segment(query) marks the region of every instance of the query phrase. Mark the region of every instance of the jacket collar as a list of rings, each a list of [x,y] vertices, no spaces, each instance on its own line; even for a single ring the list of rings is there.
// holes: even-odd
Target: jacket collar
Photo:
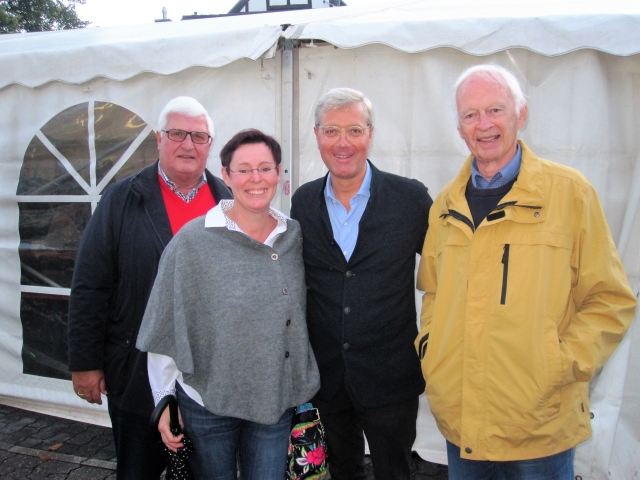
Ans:
[[[517,140],[522,150],[522,161],[517,179],[511,190],[500,203],[515,202],[519,205],[544,207],[546,203],[542,191],[543,182],[542,167],[540,160],[526,145],[522,140]],[[456,210],[471,219],[471,214],[465,196],[466,186],[472,173],[471,169],[472,155],[470,155],[455,179],[451,182],[447,191],[443,205],[444,213],[450,209]]]
[[[141,198],[142,206],[152,226],[156,233],[156,238],[158,246],[161,252],[173,236],[171,227],[161,190],[159,181],[158,165],[159,161],[156,162],[144,168],[137,174],[131,178],[132,190],[135,194]],[[204,171],[207,178],[207,185],[210,189],[217,205],[223,199],[232,198],[231,194],[221,181],[215,177],[207,170]]]
[[[371,211],[376,209],[373,206],[376,201],[380,200],[380,196],[379,192],[381,187],[380,170],[375,167],[369,159],[367,161],[371,170],[371,177],[370,194],[367,205],[359,223],[359,230],[362,231],[362,227]],[[331,242],[335,242],[332,228],[324,196],[328,177],[328,173],[321,183],[321,187],[316,198],[316,210],[322,222],[322,226],[327,239]],[[360,234],[352,255],[348,262],[342,257],[346,263],[353,263],[358,260],[359,247],[360,241]]]
[[[370,160],[367,160],[369,167],[371,170],[370,200],[379,190],[380,186],[380,170],[376,168]],[[322,205],[324,202],[324,193],[326,189],[326,185],[328,180],[329,174],[327,173],[324,177],[321,187],[320,191],[320,195],[318,200]]]

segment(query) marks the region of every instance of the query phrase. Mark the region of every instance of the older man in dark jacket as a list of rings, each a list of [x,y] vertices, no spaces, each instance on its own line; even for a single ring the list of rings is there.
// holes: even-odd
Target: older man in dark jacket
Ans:
[[[428,211],[432,202],[425,186],[418,181],[380,171],[367,160],[373,129],[371,103],[358,91],[342,88],[328,91],[316,106],[315,133],[321,156],[329,171],[327,176],[301,186],[293,197],[291,214],[301,225],[304,239],[304,256],[308,287],[307,318],[310,338],[320,370],[321,389],[314,400],[326,429],[332,480],[364,479],[364,433],[368,442],[376,479],[410,479],[411,448],[415,439],[418,398],[424,387],[419,361],[412,344],[417,332],[414,277],[416,254],[420,252],[427,228]]]
[[[190,97],[178,97],[167,104],[160,116],[157,136],[159,161],[145,168],[136,175],[118,182],[105,192],[86,229],[78,251],[71,290],[69,318],[69,365],[76,394],[90,403],[102,403],[101,394],[107,395],[116,448],[118,480],[157,480],[165,467],[166,459],[160,443],[150,435],[148,424],[154,405],[147,373],[147,355],[135,348],[137,335],[163,250],[176,232],[188,221],[204,214],[222,199],[231,198],[231,194],[222,181],[205,169],[214,133],[212,121],[203,106]]]

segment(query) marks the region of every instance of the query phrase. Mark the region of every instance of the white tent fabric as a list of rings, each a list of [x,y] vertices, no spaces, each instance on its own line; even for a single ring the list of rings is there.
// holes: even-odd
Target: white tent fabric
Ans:
[[[0,72],[0,88],[13,83],[34,87],[53,81],[80,84],[98,76],[122,81],[144,72],[169,75],[193,66],[220,67],[242,58],[256,59],[265,53],[281,37],[282,25],[291,25],[285,34],[287,38],[324,40],[342,48],[353,48],[380,42],[403,52],[413,53],[441,47],[451,47],[472,55],[487,55],[509,48],[523,48],[548,56],[561,55],[575,50],[589,48],[617,55],[640,54],[640,3],[623,0],[567,0],[524,3],[502,0],[479,3],[466,0],[453,0],[445,5],[434,0],[397,1],[393,6],[364,8],[346,7],[217,18],[126,27],[89,28],[81,30],[0,36],[0,60],[4,68]]]
[[[381,169],[418,179],[428,186],[433,196],[457,173],[468,152],[456,132],[451,100],[453,83],[459,73],[471,64],[493,62],[511,69],[520,80],[530,103],[530,116],[521,136],[538,155],[580,169],[597,188],[634,291],[638,292],[640,275],[640,88],[640,5],[616,0],[605,2],[560,0],[524,6],[498,0],[481,5],[455,0],[444,6],[426,0],[399,2],[400,6],[358,9],[349,7],[148,25],[36,34],[0,36],[0,107],[5,114],[0,122],[0,220],[0,394],[1,402],[76,419],[108,424],[105,408],[88,406],[74,395],[68,381],[22,373],[21,293],[34,290],[21,285],[19,213],[24,198],[15,194],[29,142],[52,117],[70,106],[93,101],[112,102],[133,111],[153,127],[160,108],[175,95],[192,95],[205,104],[216,124],[217,138],[208,165],[215,174],[219,171],[218,151],[241,128],[256,127],[281,138],[291,126],[283,120],[283,103],[294,102],[295,186],[325,174],[312,131],[314,104],[327,89],[345,85],[364,91],[376,108],[374,141],[370,158]],[[575,473],[585,479],[632,479],[640,469],[640,418],[635,413],[640,399],[640,352],[630,347],[640,340],[640,329],[636,324],[592,386],[593,438],[578,448]],[[443,441],[428,410],[426,400],[422,399],[415,449],[427,460],[446,463]],[[281,50],[272,59],[273,48],[280,37],[304,42],[295,50],[293,99],[286,99]],[[78,202],[78,198],[41,196],[32,201]],[[308,41],[326,40],[314,49]],[[286,202],[281,193],[276,202]]]
[[[353,48],[375,43],[381,43],[407,53],[413,53],[441,47],[451,47],[473,55],[487,55],[509,48],[523,48],[548,56],[560,55],[579,49],[590,48],[617,55],[630,55],[640,52],[640,5],[621,2],[582,1],[578,2],[554,1],[521,2],[491,1],[479,3],[466,0],[453,0],[445,3],[421,0],[366,13],[292,25],[286,37],[324,40],[342,48]]]

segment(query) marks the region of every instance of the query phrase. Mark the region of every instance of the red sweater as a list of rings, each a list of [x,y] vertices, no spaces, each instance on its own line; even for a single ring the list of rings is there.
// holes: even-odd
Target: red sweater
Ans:
[[[173,234],[174,235],[189,221],[204,215],[211,209],[216,206],[215,200],[207,183],[201,187],[195,197],[188,203],[171,190],[159,174],[159,181],[164,202],[168,215]]]

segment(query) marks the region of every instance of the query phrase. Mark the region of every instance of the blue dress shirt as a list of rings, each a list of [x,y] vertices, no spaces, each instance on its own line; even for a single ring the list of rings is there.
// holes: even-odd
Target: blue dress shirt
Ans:
[[[359,190],[350,201],[350,210],[348,213],[345,207],[337,200],[332,189],[331,182],[331,173],[328,174],[325,190],[325,199],[334,237],[348,262],[355,248],[357,240],[359,228],[359,222],[362,217],[370,196],[370,189],[372,172],[367,160],[365,177]]]
[[[471,175],[473,186],[479,189],[491,189],[500,187],[508,183],[516,177],[519,173],[522,155],[521,147],[517,143],[517,152],[510,162],[498,172],[494,176],[491,181],[487,181],[479,172],[477,168],[477,162],[475,158],[472,161],[471,165],[472,171],[472,175]]]

